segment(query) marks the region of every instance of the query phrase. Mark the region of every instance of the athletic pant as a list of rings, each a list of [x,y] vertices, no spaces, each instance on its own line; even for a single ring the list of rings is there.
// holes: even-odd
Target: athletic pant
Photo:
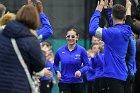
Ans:
[[[94,83],[96,82],[93,81],[88,81],[87,84],[87,93],[95,93]]]
[[[71,84],[67,83],[60,83],[58,84],[59,88],[59,93],[83,93],[83,83],[69,83]]]
[[[140,93],[140,69],[136,71],[135,78],[133,86],[133,93]]]
[[[52,81],[48,80],[44,80],[40,81],[40,93],[51,93],[52,88],[53,86]]]
[[[125,89],[125,93],[133,93],[133,88],[134,80],[134,76],[128,76],[127,80],[126,81]]]
[[[112,78],[97,78],[95,81],[95,93],[124,93],[125,85],[125,81],[120,80]]]

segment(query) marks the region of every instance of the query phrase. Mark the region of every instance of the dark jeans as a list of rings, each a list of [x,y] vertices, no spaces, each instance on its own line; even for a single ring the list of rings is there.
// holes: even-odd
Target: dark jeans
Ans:
[[[120,80],[112,78],[99,78],[95,80],[95,93],[124,93],[125,83],[125,81]]]
[[[44,81],[40,81],[40,93],[51,93],[51,92],[53,85],[52,81],[46,80],[42,80]]]
[[[67,83],[60,83],[58,84],[59,88],[59,93],[83,93],[83,83],[69,83],[71,84]]]
[[[87,93],[95,93],[94,82],[95,81],[88,81],[87,84]]]

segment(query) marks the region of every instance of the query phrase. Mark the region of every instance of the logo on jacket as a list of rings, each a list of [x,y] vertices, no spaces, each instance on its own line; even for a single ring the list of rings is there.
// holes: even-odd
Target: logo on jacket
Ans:
[[[63,55],[65,52],[62,52]]]

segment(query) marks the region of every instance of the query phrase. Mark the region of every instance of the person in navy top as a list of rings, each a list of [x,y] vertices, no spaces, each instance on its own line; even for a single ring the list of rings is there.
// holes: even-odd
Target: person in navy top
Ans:
[[[101,12],[105,4],[106,3],[102,0],[101,0],[96,9],[95,12],[92,17],[90,21],[89,27],[89,31],[91,35],[94,35],[103,40],[105,44],[104,47],[104,57],[103,72],[103,76],[105,79],[104,84],[106,84],[106,87],[103,89],[104,93],[110,92],[111,93],[124,93],[124,89],[125,83],[126,80],[128,75],[128,71],[125,60],[126,55],[128,46],[129,38],[133,37],[132,36],[132,34],[131,27],[129,26],[124,24],[124,21],[126,13],[126,8],[123,6],[119,4],[114,5],[112,11],[113,9],[112,16],[113,22],[113,26],[108,28],[100,28],[98,24],[99,24],[99,20]],[[129,64],[132,65],[133,65],[133,63],[131,63],[135,61],[133,61]],[[133,69],[133,67],[129,69]]]
[[[82,76],[88,69],[88,60],[89,62],[86,50],[84,48],[77,44],[77,41],[79,37],[79,33],[78,35],[77,30],[72,28],[73,29],[69,29],[66,36],[67,43],[68,44],[62,47],[63,48],[58,49],[55,55],[54,62],[54,68],[57,73],[57,76],[59,80],[59,85],[58,83],[60,93],[83,93],[83,76]],[[60,62],[61,64],[60,69],[59,66]]]

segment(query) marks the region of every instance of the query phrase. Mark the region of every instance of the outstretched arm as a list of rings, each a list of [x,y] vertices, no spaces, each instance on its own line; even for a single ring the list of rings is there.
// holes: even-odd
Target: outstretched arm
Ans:
[[[126,12],[126,19],[125,23],[130,26],[131,26],[132,31],[136,34],[140,35],[140,27],[137,26],[133,24],[133,21],[131,17],[131,2],[128,0],[127,0],[126,7],[127,11]]]
[[[42,42],[46,40],[53,34],[53,30],[47,17],[43,12],[43,6],[41,1],[40,0],[36,0],[36,5],[38,12],[40,16],[40,20],[42,27],[39,29],[37,31],[38,36],[41,41]]]

